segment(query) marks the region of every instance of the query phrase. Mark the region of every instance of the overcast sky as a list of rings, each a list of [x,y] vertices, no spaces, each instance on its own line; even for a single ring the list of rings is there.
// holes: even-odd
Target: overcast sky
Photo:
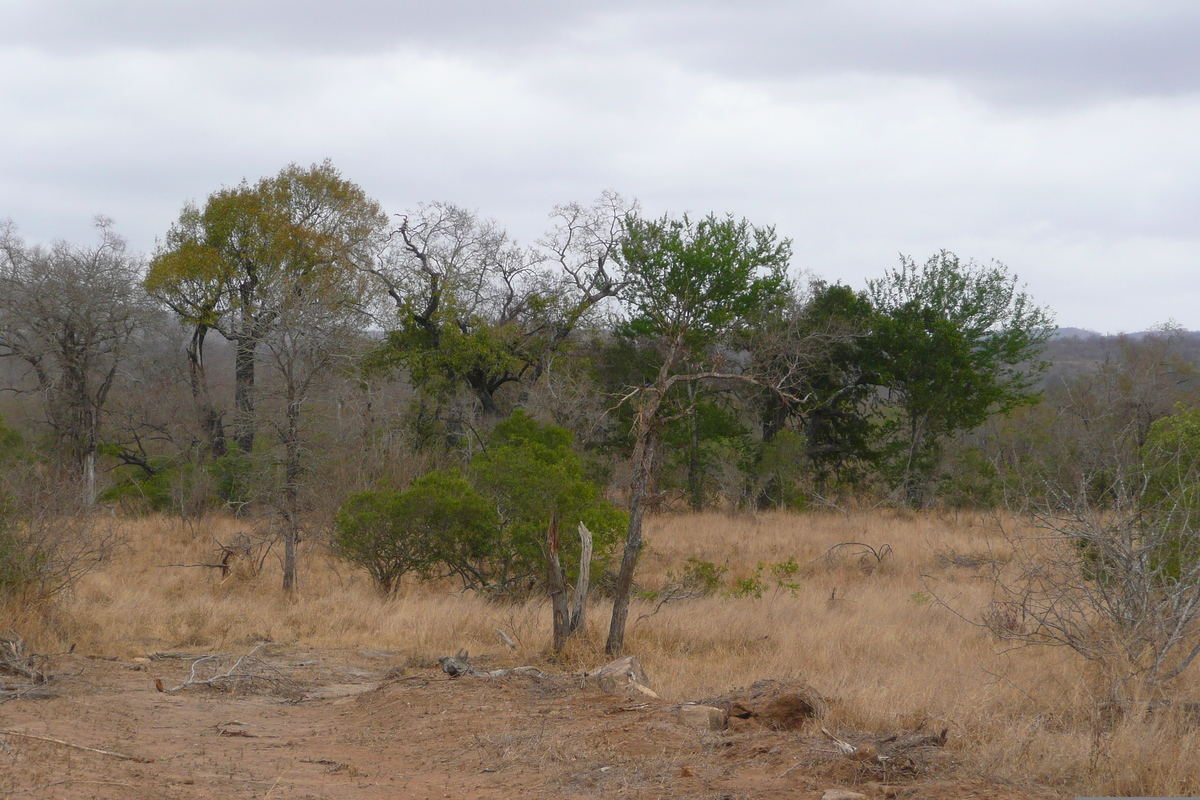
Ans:
[[[1109,332],[1141,330],[1170,320],[1200,330],[1200,4],[1192,0],[881,0],[674,2],[613,0],[605,3],[364,0],[190,0],[0,0],[0,218],[11,218],[29,240],[89,239],[92,216],[105,213],[136,248],[149,252],[183,206],[229,184],[328,159],[393,213],[430,200],[448,200],[496,218],[524,242],[539,236],[555,203],[592,200],[608,187],[640,200],[648,213],[729,211],[794,239],[794,268],[859,288],[908,254],[920,260],[945,247],[965,258],[1006,263],[1062,324]]]

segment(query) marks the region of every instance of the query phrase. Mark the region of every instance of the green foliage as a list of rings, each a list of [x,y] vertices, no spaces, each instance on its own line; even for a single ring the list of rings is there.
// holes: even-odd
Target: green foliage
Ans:
[[[584,478],[582,461],[571,448],[571,436],[564,428],[540,425],[520,411],[496,427],[488,440],[488,449],[474,456],[464,475],[431,472],[414,482],[405,493],[383,490],[354,495],[337,514],[337,550],[348,559],[368,570],[383,592],[393,592],[403,574],[456,575],[466,586],[510,592],[542,580],[546,572],[545,535],[550,520],[556,514],[562,531],[560,555],[569,572],[577,571],[579,544],[573,537],[575,525],[581,521],[593,532],[594,568],[599,571],[628,520],[626,514],[602,498],[598,487]]]
[[[21,534],[20,523],[12,498],[0,493],[0,598],[17,595],[37,582],[45,561],[45,554],[40,552]]]
[[[670,602],[674,600],[687,599],[714,594],[721,590],[728,568],[694,557],[689,557],[682,571],[679,575],[667,569],[665,583],[661,590],[649,589],[639,592],[639,597],[652,602]]]
[[[774,229],[753,227],[747,221],[711,215],[695,222],[686,215],[681,219],[646,220],[633,216],[627,217],[621,255],[626,283],[620,295],[630,314],[624,329],[631,336],[680,342],[690,348],[700,347],[737,328],[787,288],[786,269],[791,253],[790,240],[777,241]]]
[[[721,467],[732,461],[740,472],[751,448],[748,438],[749,431],[741,422],[735,412],[719,403],[715,393],[705,392],[693,386],[689,388],[689,412],[666,426],[663,438],[674,458],[669,459],[669,465],[683,469],[683,484],[692,510],[701,511],[713,489],[714,474]]]
[[[1037,359],[1053,330],[1050,312],[1035,305],[1002,265],[983,267],[972,262],[962,263],[954,254],[943,250],[919,267],[910,258],[902,258],[901,265],[881,279],[868,282],[868,294],[876,315],[871,333],[861,346],[877,385],[885,387],[898,414],[889,427],[895,436],[889,451],[893,485],[901,488],[908,503],[919,505],[938,461],[942,437],[954,432],[976,428],[992,415],[1036,402],[1040,395],[1032,387],[1046,365]]]
[[[761,579],[764,565],[760,563],[752,575],[734,579],[728,591],[729,595],[736,599],[744,599],[748,598],[761,599],[769,587],[767,583]]]
[[[1003,484],[1000,472],[980,447],[969,446],[956,449],[943,465],[944,469],[943,478],[938,486],[937,495],[947,506],[954,508],[973,508],[978,509],[995,508],[1002,500]]]
[[[760,562],[752,575],[735,579],[728,590],[728,595],[736,599],[744,599],[748,598],[761,599],[770,588],[770,584],[763,578],[764,571],[768,569],[776,592],[785,590],[795,597],[801,585],[796,580],[800,568],[793,556],[783,562],[767,564]]]
[[[482,580],[477,567],[491,555],[499,519],[493,504],[473,489],[461,475],[432,472],[416,480],[407,491],[378,490],[359,493],[349,498],[335,517],[335,550],[352,563],[366,569],[381,592],[390,596],[397,591],[403,576],[411,571],[427,577],[437,574],[456,574],[470,584]]]
[[[785,409],[776,397],[768,395],[763,424],[771,430],[779,430],[788,414],[799,417],[805,446],[804,461],[811,470],[814,483],[827,488],[831,485],[855,487],[862,483],[866,469],[877,462],[878,427],[872,413],[878,377],[866,354],[870,351],[864,346],[874,325],[876,313],[867,295],[840,284],[812,283],[808,301],[793,308],[788,318],[780,323],[791,327],[790,339],[799,342],[809,342],[805,368],[792,373],[785,387],[803,402]],[[797,354],[793,347],[771,346],[769,335],[765,353],[757,356],[779,364],[774,368],[782,372],[793,368]]]
[[[23,437],[16,431],[5,426],[2,416],[0,419],[0,466],[27,459],[28,455]]]
[[[686,587],[694,589],[706,595],[715,593],[719,589],[724,576],[729,569],[724,566],[719,566],[712,562],[702,560],[695,557],[689,557],[683,570],[678,580]],[[668,571],[667,576],[669,581],[673,580],[674,576]]]
[[[230,446],[225,454],[214,460],[208,469],[216,484],[216,491],[221,501],[233,509],[239,509],[251,501],[254,494],[256,474],[256,466],[251,456],[242,452],[235,446]]]
[[[1140,497],[1143,525],[1154,530],[1147,536],[1161,540],[1154,557],[1159,561],[1158,568],[1166,579],[1177,580],[1186,574],[1194,574],[1200,555],[1200,465],[1200,410],[1179,406],[1173,415],[1159,419],[1152,424],[1141,452],[1145,487]]]
[[[541,426],[519,410],[493,430],[487,450],[474,456],[466,472],[475,488],[495,502],[501,521],[498,540],[487,572],[490,583],[502,588],[541,579],[545,569],[545,532],[552,516],[557,516],[560,526],[560,555],[570,578],[577,569],[579,545],[573,531],[580,520],[592,531],[596,564],[602,565],[627,522],[627,515],[600,496],[600,487],[584,478],[583,462],[571,448],[571,434],[564,429],[554,425]]]
[[[778,432],[769,442],[762,445],[760,457],[751,472],[759,489],[758,506],[803,510],[807,504],[807,497],[798,484],[803,471],[804,459],[807,451],[806,442],[802,435],[794,431],[786,430]]]
[[[183,482],[190,484],[194,476],[191,469],[181,470],[164,457],[150,460],[151,474],[140,467],[123,467],[116,470],[116,479],[113,486],[103,492],[99,497],[102,502],[138,506],[149,512],[170,512],[179,509],[178,489]]]

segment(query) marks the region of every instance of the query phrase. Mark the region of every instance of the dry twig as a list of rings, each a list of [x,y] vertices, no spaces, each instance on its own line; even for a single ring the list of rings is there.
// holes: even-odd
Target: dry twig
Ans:
[[[94,753],[118,759],[142,763],[153,763],[153,759],[146,759],[129,755],[81,745],[50,737],[7,730],[0,730],[0,735],[11,736],[52,743],[71,748]]]

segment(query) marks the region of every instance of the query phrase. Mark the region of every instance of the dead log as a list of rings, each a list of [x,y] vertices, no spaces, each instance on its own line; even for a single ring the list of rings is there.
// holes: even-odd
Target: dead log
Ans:
[[[442,670],[452,678],[464,677],[487,678],[499,678],[514,675],[519,675],[537,677],[544,677],[544,673],[532,666],[523,666],[506,669],[489,670],[479,670],[469,663],[469,653],[461,649],[455,656],[442,656],[438,660]]]

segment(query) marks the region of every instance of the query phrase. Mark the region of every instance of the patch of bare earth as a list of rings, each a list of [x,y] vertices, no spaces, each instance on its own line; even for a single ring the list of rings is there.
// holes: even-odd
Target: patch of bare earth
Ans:
[[[681,725],[678,706],[662,701],[605,694],[576,675],[447,678],[435,664],[403,667],[398,654],[362,650],[310,651],[267,645],[233,671],[239,652],[196,664],[197,652],[130,662],[71,656],[55,661],[46,696],[9,698],[0,709],[0,797],[61,798],[452,798],[577,797],[668,798],[820,798],[828,789],[843,788],[871,797],[1027,799],[1058,796],[1047,791],[966,777],[955,766],[954,747],[919,749],[879,762],[861,762],[841,754],[815,723],[790,731],[741,722],[719,732]],[[235,676],[202,683],[225,671]]]

